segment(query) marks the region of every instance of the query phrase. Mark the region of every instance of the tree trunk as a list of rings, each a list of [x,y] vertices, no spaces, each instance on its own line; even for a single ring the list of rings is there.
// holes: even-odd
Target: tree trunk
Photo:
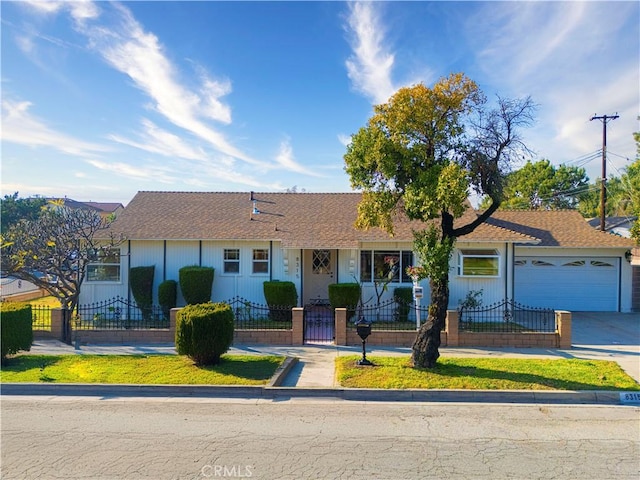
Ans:
[[[414,367],[427,368],[434,368],[440,355],[438,350],[441,343],[441,331],[444,330],[449,298],[448,277],[442,279],[430,281],[431,295],[431,302],[428,309],[429,313],[426,323],[422,325],[418,333],[415,341],[412,347],[412,360]]]

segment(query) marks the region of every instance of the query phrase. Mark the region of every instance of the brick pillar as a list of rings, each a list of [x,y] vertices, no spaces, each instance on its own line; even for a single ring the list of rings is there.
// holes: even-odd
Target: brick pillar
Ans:
[[[567,311],[555,311],[556,319],[556,325],[558,336],[559,334],[558,348],[563,349],[570,349],[572,344],[571,333],[571,328],[572,316],[571,312]]]
[[[455,347],[459,346],[459,312],[456,310],[447,310],[447,313],[445,326],[445,330],[447,334],[447,347]]]
[[[61,341],[64,341],[64,331],[63,312],[61,308],[55,308],[51,310],[51,333],[52,337]]]
[[[170,311],[170,320],[169,329],[171,333],[170,334],[172,340],[175,344],[176,323],[176,320],[177,314],[181,309],[182,308],[172,308]]]
[[[300,307],[294,307],[292,310],[292,345],[304,345],[304,308]]]
[[[347,345],[347,308],[335,308],[335,345]]]

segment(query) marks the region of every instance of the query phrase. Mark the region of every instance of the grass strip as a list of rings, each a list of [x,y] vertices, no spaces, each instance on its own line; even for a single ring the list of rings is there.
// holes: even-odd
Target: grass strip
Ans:
[[[616,362],[610,361],[573,359],[469,358],[440,358],[434,369],[412,368],[409,357],[366,357],[374,363],[373,367],[359,366],[355,363],[362,357],[354,356],[345,356],[336,358],[336,373],[339,384],[344,387],[355,388],[406,389],[534,390],[640,390],[640,385],[622,370]]]
[[[223,355],[221,363],[215,366],[196,366],[187,356],[169,355],[19,355],[8,359],[7,364],[2,366],[0,377],[1,383],[22,382],[133,384],[195,384],[218,385],[265,385],[285,359],[280,356],[234,355]]]

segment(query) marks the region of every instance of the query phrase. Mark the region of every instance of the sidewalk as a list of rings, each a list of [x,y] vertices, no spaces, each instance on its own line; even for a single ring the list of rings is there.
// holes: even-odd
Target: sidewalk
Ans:
[[[235,345],[228,352],[232,354],[280,355],[298,359],[279,385],[285,387],[310,388],[336,388],[334,362],[336,357],[347,355],[361,355],[362,347],[350,346],[320,345],[288,346],[254,345]],[[556,349],[512,348],[440,348],[441,357],[570,358],[616,361],[630,376],[640,383],[640,347],[636,345],[574,345],[573,349],[561,350]],[[41,341],[35,341],[29,353],[36,354],[176,354],[174,344],[156,345],[83,345],[78,349],[58,341]],[[381,347],[367,348],[367,356],[409,356],[411,352],[410,348]]]

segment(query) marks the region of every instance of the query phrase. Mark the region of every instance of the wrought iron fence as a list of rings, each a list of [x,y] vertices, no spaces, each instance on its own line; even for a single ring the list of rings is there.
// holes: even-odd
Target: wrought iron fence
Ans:
[[[504,300],[485,307],[469,308],[463,308],[459,310],[459,330],[469,332],[494,332],[503,333],[536,332],[552,333],[556,331],[555,313],[553,309],[528,307],[511,300]]]
[[[231,306],[235,317],[235,328],[242,330],[246,329],[259,330],[277,330],[281,329],[288,330],[292,328],[292,306],[283,306],[265,305],[253,303],[241,297],[235,297],[225,302]]]
[[[349,319],[348,323],[349,327],[355,329],[355,324],[361,317],[372,323],[372,330],[416,330],[417,326],[416,317],[416,308],[414,303],[400,300],[391,299],[377,304],[369,304],[356,308],[347,310],[354,312],[353,316],[349,315]],[[427,320],[428,306],[420,306],[419,310],[421,326]]]
[[[51,312],[52,308],[50,306],[42,305],[37,305],[31,304],[32,314],[32,329],[40,331],[51,331]]]
[[[170,328],[169,311],[160,306],[154,305],[146,307],[140,307],[135,303],[119,296],[106,301],[85,305],[79,305],[73,324],[75,329],[83,330],[106,329],[143,329]]]

